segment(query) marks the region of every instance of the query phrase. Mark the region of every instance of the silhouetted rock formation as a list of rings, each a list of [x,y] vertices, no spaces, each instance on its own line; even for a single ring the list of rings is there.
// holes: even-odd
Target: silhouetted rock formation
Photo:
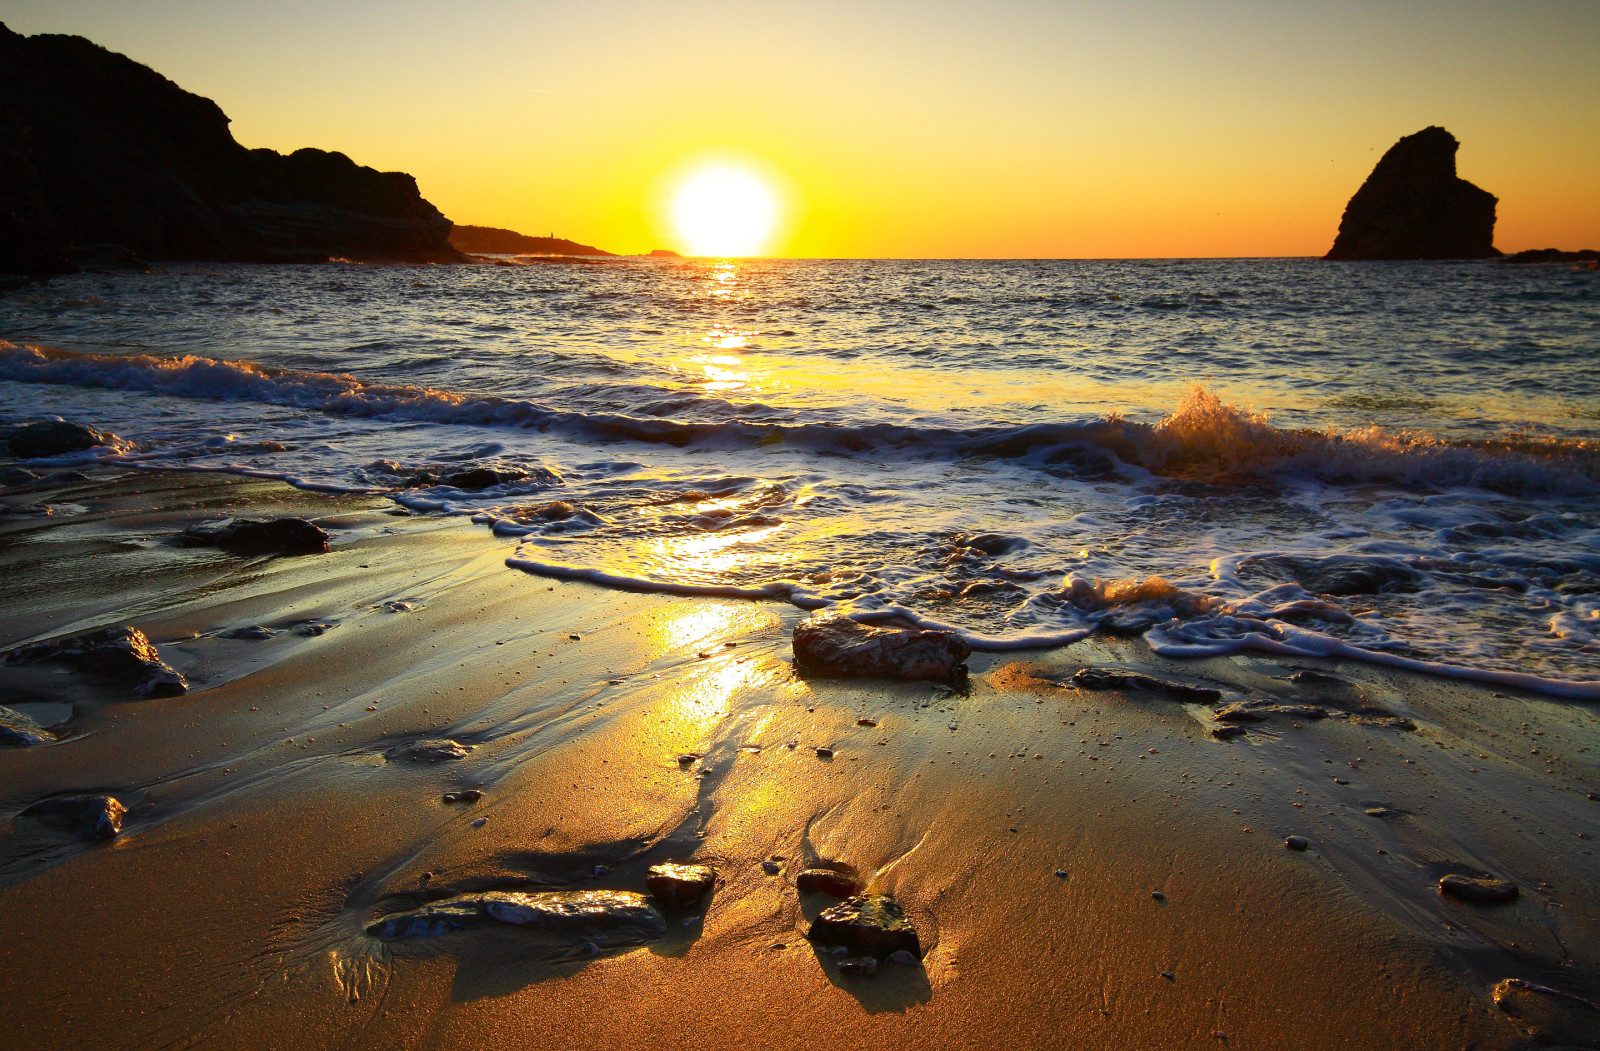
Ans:
[[[583,245],[563,238],[527,236],[507,229],[456,224],[452,229],[449,239],[453,247],[462,252],[480,254],[511,254],[590,256],[610,256],[614,254],[588,245]]]
[[[461,261],[447,241],[451,223],[420,195],[412,176],[358,166],[343,154],[305,148],[287,156],[266,149],[248,150],[233,140],[226,115],[211,101],[183,90],[151,69],[79,37],[56,35],[21,36],[0,25],[0,270],[35,272],[70,270],[73,246],[119,246],[145,258],[297,262],[343,257],[367,260]]]
[[[1552,248],[1523,250],[1504,257],[1503,262],[1515,264],[1534,263],[1600,262],[1600,250],[1588,249],[1569,251]]]
[[[1492,245],[1497,197],[1456,176],[1455,157],[1459,144],[1449,132],[1439,127],[1431,127],[1400,139],[1383,157],[1346,207],[1334,245],[1325,258],[1332,260],[1485,259],[1499,254]]]

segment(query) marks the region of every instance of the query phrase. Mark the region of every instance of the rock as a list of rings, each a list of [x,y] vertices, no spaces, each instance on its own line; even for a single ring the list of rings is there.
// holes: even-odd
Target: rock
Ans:
[[[810,941],[819,946],[842,946],[855,954],[884,958],[897,951],[905,951],[920,959],[922,953],[916,930],[899,905],[886,895],[867,894],[853,897],[822,912],[812,923],[807,935]]]
[[[60,662],[89,673],[114,677],[138,679],[133,692],[146,697],[176,696],[187,692],[188,684],[184,677],[161,660],[157,649],[141,631],[130,627],[111,627],[63,640],[54,640],[17,647],[6,654],[3,663],[11,665],[51,662]]]
[[[642,895],[626,891],[592,890],[584,891],[552,891],[531,893],[496,891],[460,895],[376,920],[366,928],[368,934],[387,941],[439,936],[454,931],[496,923],[538,930],[576,947],[588,942],[600,948],[640,944],[658,939],[667,932],[666,920]]]
[[[1384,556],[1352,555],[1307,556],[1271,555],[1243,559],[1240,563],[1241,570],[1262,573],[1274,578],[1293,581],[1309,592],[1329,596],[1371,595],[1388,592],[1414,591],[1422,574],[1400,560]]]
[[[612,256],[609,252],[561,238],[523,235],[507,229],[465,225],[454,225],[450,234],[450,243],[461,252],[477,254],[564,256]]]
[[[1309,840],[1305,837],[1297,835],[1290,835],[1285,840],[1285,848],[1293,851],[1302,852],[1307,850],[1310,844]]]
[[[856,725],[862,727],[875,727],[878,725],[877,721],[869,717],[858,718]]]
[[[188,527],[178,538],[183,546],[209,546],[240,554],[302,554],[321,553],[329,550],[329,533],[301,518],[285,517],[273,519],[231,519],[218,522],[203,522]]]
[[[835,754],[833,749],[823,746],[817,746],[814,750],[818,758],[825,759],[832,759]]]
[[[0,705],[0,745],[13,746],[29,746],[52,743],[58,739],[56,735],[25,714]]]
[[[225,633],[223,637],[233,640],[245,640],[258,641],[271,639],[277,636],[279,632],[263,625],[252,625],[231,630]]]
[[[651,895],[664,905],[671,908],[684,908],[694,903],[713,887],[715,880],[715,870],[709,866],[689,864],[665,863],[649,867],[645,883]]]
[[[949,631],[868,627],[842,615],[815,617],[796,626],[792,641],[797,664],[805,671],[845,677],[878,676],[905,679],[949,679],[971,652],[970,646],[957,633]]]
[[[1366,816],[1378,818],[1387,818],[1403,816],[1405,812],[1394,808],[1378,806],[1365,809]]]
[[[452,224],[419,194],[412,176],[358,166],[343,154],[305,148],[289,155],[241,146],[229,132],[229,119],[213,101],[185,91],[149,68],[76,36],[48,34],[24,37],[0,26],[0,196],[7,204],[0,221],[0,269],[27,272],[70,271],[70,246],[113,245],[142,257],[237,261],[318,262],[333,258],[459,263],[465,258],[447,243]]]
[[[917,956],[905,950],[897,950],[887,956],[887,961],[902,965],[919,966],[921,962]]]
[[[92,794],[73,794],[42,799],[20,812],[19,817],[32,818],[47,826],[69,832],[82,838],[93,839],[110,839],[120,833],[126,809],[120,801],[108,795]]]
[[[75,423],[60,421],[48,421],[22,424],[6,431],[6,441],[13,455],[21,459],[47,458],[107,445],[114,446],[120,441],[115,435]]]
[[[879,966],[877,958],[870,956],[847,956],[839,959],[837,963],[837,969],[840,974],[851,976],[867,976],[875,973]]]
[[[768,875],[776,875],[782,872],[783,867],[780,861],[772,859],[765,859],[761,864],[764,872]]]
[[[1550,1045],[1567,1045],[1571,1047],[1600,1047],[1600,1006],[1586,999],[1521,979],[1511,978],[1500,981],[1493,989],[1493,998],[1500,1010],[1518,1021],[1542,1043]]]
[[[389,761],[403,761],[429,763],[464,759],[472,748],[449,739],[422,739],[392,747],[384,753],[384,758]]]
[[[1442,894],[1476,904],[1499,904],[1513,901],[1520,895],[1516,885],[1507,880],[1491,876],[1471,877],[1458,874],[1447,874],[1439,880],[1439,889]]]
[[[441,479],[441,483],[463,490],[477,491],[527,477],[526,472],[512,469],[498,470],[480,467],[459,471],[444,475]]]
[[[483,791],[476,789],[466,789],[444,793],[441,800],[446,803],[469,803],[476,802],[482,799]]]
[[[7,486],[23,486],[39,480],[40,476],[34,472],[18,467],[0,467],[0,485]]]
[[[1269,712],[1265,710],[1265,706],[1248,702],[1234,702],[1213,711],[1213,718],[1225,722],[1262,722],[1268,718]]]
[[[1221,699],[1221,693],[1217,690],[1160,680],[1150,676],[1112,669],[1087,667],[1077,670],[1070,682],[1079,689],[1144,691],[1166,693],[1182,699],[1202,703],[1212,703]]]
[[[1248,732],[1244,726],[1236,724],[1231,724],[1210,728],[1210,735],[1220,740],[1228,740],[1243,736]]]
[[[796,878],[796,887],[802,893],[823,893],[839,898],[850,898],[859,892],[858,882],[848,874],[831,869],[819,868],[812,868],[801,871]]]
[[[1493,244],[1497,197],[1456,176],[1457,139],[1441,127],[1431,127],[1400,139],[1385,154],[1346,206],[1335,241],[1325,259],[1340,260],[1472,259],[1499,256]]]

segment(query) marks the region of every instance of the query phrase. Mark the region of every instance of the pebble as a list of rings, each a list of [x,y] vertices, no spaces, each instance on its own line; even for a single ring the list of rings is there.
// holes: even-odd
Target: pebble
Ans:
[[[1510,881],[1493,876],[1471,877],[1458,874],[1447,874],[1439,880],[1439,893],[1476,904],[1498,904],[1513,901],[1519,896],[1518,888]]]
[[[818,758],[827,759],[833,758],[835,754],[833,749],[826,747],[819,746],[815,748],[815,753]]]
[[[695,902],[714,886],[715,880],[715,870],[709,866],[692,864],[662,863],[649,868],[646,879],[646,885],[652,896],[664,905],[674,908],[684,908]]]
[[[866,717],[862,717],[857,720],[857,725],[863,727],[874,727],[878,725],[876,720]]]
[[[481,800],[483,795],[482,791],[475,789],[466,789],[458,791],[448,792],[443,795],[443,802],[450,803],[465,802],[469,803]]]
[[[1310,843],[1308,839],[1302,836],[1296,835],[1290,835],[1285,840],[1285,847],[1290,850],[1295,851],[1306,851],[1309,847]]]
[[[780,862],[768,859],[762,862],[762,869],[769,875],[778,875],[782,870],[782,866]]]
[[[1167,900],[1165,894],[1161,891],[1157,890],[1152,892],[1152,898],[1156,901],[1163,901]]]
[[[847,957],[839,959],[837,966],[839,973],[852,976],[864,976],[874,974],[878,968],[878,962],[876,958],[868,956],[860,957]]]
[[[481,817],[473,820],[470,824],[473,829],[480,828],[486,825],[488,819],[485,817]]]

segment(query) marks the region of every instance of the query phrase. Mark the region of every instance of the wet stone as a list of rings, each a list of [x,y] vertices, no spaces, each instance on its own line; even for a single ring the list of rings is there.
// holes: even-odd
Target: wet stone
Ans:
[[[830,759],[834,757],[834,750],[830,748],[822,746],[815,747],[815,753],[818,758],[826,759]]]
[[[280,633],[270,628],[262,625],[254,625],[235,629],[226,633],[225,638],[236,640],[267,640],[275,637]]]
[[[42,824],[87,839],[110,839],[120,833],[126,809],[122,803],[110,795],[90,794],[73,794],[43,799],[24,809],[18,817],[35,819]]]
[[[104,445],[114,445],[118,440],[115,435],[99,431],[81,424],[59,421],[50,421],[24,424],[10,429],[4,436],[12,454],[21,459],[52,457]]]
[[[938,680],[950,678],[970,654],[971,648],[956,632],[871,627],[839,615],[816,617],[797,625],[792,639],[797,664],[805,671],[845,677],[877,676],[913,680]]]
[[[796,887],[802,893],[822,893],[838,898],[850,898],[858,892],[859,888],[857,881],[846,873],[824,868],[812,868],[801,871],[796,878]]]
[[[1472,877],[1459,874],[1447,874],[1439,880],[1439,889],[1442,894],[1475,904],[1501,904],[1513,901],[1520,895],[1517,886],[1508,880],[1491,876]]]
[[[6,654],[2,663],[10,665],[58,662],[88,673],[135,680],[134,693],[149,697],[177,696],[187,692],[188,682],[161,659],[157,649],[139,629],[118,626],[107,628],[62,640],[54,640],[17,647]]]
[[[0,707],[0,746],[31,746],[52,743],[58,739],[56,734],[41,726],[33,719],[25,714],[6,707]]]
[[[464,759],[470,752],[471,746],[463,745],[451,739],[424,739],[393,746],[384,753],[385,760],[393,761],[404,761],[424,763],[434,763]]]
[[[234,519],[197,523],[185,529],[178,539],[183,546],[210,546],[238,554],[302,554],[321,553],[329,550],[329,534],[319,527],[301,518],[286,517],[271,519]]]
[[[1159,692],[1183,699],[1204,703],[1213,703],[1221,699],[1221,694],[1218,690],[1162,680],[1146,675],[1111,669],[1086,667],[1078,670],[1071,679],[1071,684],[1081,689]]]
[[[1309,840],[1305,837],[1297,835],[1291,835],[1284,840],[1286,849],[1293,851],[1302,852],[1308,849],[1310,844]]]
[[[589,942],[602,949],[643,943],[661,938],[668,928],[665,920],[643,895],[625,891],[593,890],[585,891],[555,891],[531,893],[496,891],[460,895],[376,920],[366,928],[368,935],[389,941],[441,936],[456,931],[502,923],[539,931],[578,947]]]
[[[849,976],[867,976],[875,973],[879,966],[877,958],[870,956],[841,957],[836,964],[838,973]]]
[[[650,867],[646,879],[646,886],[652,896],[663,905],[672,908],[685,908],[701,898],[715,884],[715,871],[710,866],[689,864],[665,863]]]
[[[443,794],[442,801],[446,803],[472,803],[481,800],[483,796],[482,791],[477,789],[466,789],[457,791],[448,792]]]
[[[840,946],[854,954],[884,958],[897,951],[905,951],[920,959],[922,952],[915,928],[897,902],[885,895],[866,894],[853,897],[822,912],[812,923],[807,936],[812,943],[820,947]]]
[[[1236,724],[1230,724],[1211,728],[1210,735],[1220,740],[1229,740],[1243,736],[1248,732],[1244,726]]]
[[[493,469],[480,467],[459,471],[444,475],[441,479],[441,483],[463,490],[478,491],[508,482],[520,480],[527,477],[526,472],[515,469]]]
[[[1600,1006],[1591,1001],[1559,990],[1520,979],[1504,979],[1493,988],[1493,999],[1500,1010],[1514,1019],[1543,1044],[1591,1048],[1600,1046]]]

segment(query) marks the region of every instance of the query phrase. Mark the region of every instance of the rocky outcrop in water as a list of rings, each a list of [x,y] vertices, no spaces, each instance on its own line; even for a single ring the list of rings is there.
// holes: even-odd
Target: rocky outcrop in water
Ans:
[[[135,628],[117,626],[62,640],[53,640],[20,646],[6,653],[2,662],[8,666],[52,662],[61,663],[91,674],[135,681],[134,692],[147,697],[175,696],[187,693],[188,684],[185,678],[162,660],[157,649],[142,632]]]
[[[1446,129],[1434,126],[1403,138],[1387,151],[1345,209],[1334,245],[1324,258],[1331,260],[1405,260],[1490,258],[1501,254],[1492,246],[1498,198],[1456,175],[1455,157],[1460,144]]]
[[[70,271],[73,247],[99,246],[98,256],[288,262],[313,262],[338,257],[367,260],[459,262],[463,257],[447,242],[452,224],[421,196],[411,175],[362,167],[340,153],[305,148],[288,155],[242,146],[233,139],[225,113],[211,100],[187,92],[147,67],[76,36],[21,36],[0,25],[0,272]]]
[[[800,623],[794,630],[793,645],[796,661],[803,670],[838,676],[880,676],[907,679],[948,679],[971,653],[971,646],[953,631],[869,627],[844,616],[824,616]]]
[[[79,424],[65,421],[46,421],[15,425],[2,433],[12,454],[21,459],[44,458],[80,451],[99,446],[117,446],[121,440],[114,435]]]

